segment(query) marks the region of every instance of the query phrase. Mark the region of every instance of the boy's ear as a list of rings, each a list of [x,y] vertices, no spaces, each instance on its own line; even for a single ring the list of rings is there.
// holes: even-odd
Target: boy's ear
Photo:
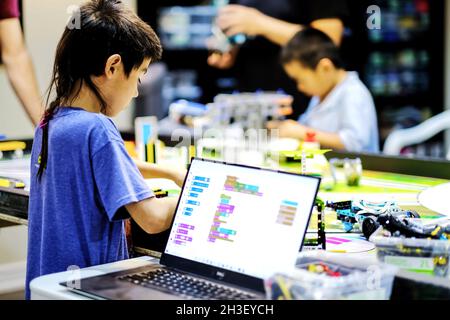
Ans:
[[[121,67],[122,62],[121,57],[119,54],[113,54],[115,55],[111,55],[107,60],[105,67],[105,74],[108,78],[114,76]]]
[[[332,61],[328,58],[322,58],[319,62],[316,68],[316,70],[325,71],[329,71],[335,69],[335,67]]]

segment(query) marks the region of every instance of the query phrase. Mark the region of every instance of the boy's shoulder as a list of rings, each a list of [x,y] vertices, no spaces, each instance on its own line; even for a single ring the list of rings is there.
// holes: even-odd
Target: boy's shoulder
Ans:
[[[91,113],[93,123],[95,123],[98,127],[102,127],[104,130],[113,132],[114,133],[118,132],[118,129],[114,122],[111,119],[104,115],[99,113]]]
[[[347,75],[348,83],[351,85],[365,88],[366,90],[367,88],[361,79],[358,72],[356,71],[347,71]]]
[[[116,137],[120,139],[120,135],[118,129],[112,120],[104,115],[99,113],[95,113],[86,111],[80,108],[75,108],[62,107],[57,113],[56,118],[60,117],[62,121],[63,126],[81,132],[90,133],[95,133],[97,134],[102,133],[112,137]]]
[[[65,122],[71,123],[79,127],[79,128],[94,127],[99,129],[103,129],[107,131],[118,131],[118,129],[112,120],[104,115],[100,113],[96,113],[87,111],[80,108],[61,107],[56,116],[57,117],[65,118],[65,116],[69,116]]]
[[[344,91],[350,95],[354,96],[357,95],[362,95],[367,96],[371,98],[372,97],[370,91],[360,78],[358,73],[355,71],[347,71],[347,78],[345,82],[344,83]]]

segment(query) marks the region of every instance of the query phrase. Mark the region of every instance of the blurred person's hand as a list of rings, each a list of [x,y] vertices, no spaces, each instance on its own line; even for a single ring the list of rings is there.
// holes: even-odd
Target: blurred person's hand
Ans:
[[[224,53],[218,52],[214,52],[210,54],[207,60],[207,63],[211,66],[220,69],[228,69],[234,66],[237,54],[237,50],[233,49],[233,50]]]
[[[216,24],[228,38],[240,34],[244,34],[250,37],[257,36],[261,36],[276,44],[283,46],[299,31],[305,26],[274,18],[261,12],[254,8],[240,5],[228,5],[221,8],[216,19]],[[341,19],[337,18],[327,18],[323,19],[317,19],[311,22],[310,26],[319,30],[325,33],[338,45],[340,45],[344,31],[344,25]]]
[[[226,35],[230,37],[241,33],[245,34],[249,36],[256,36],[261,34],[264,27],[264,21],[266,16],[256,9],[240,5],[227,5],[220,10],[218,16],[216,20],[217,25],[221,28]]]

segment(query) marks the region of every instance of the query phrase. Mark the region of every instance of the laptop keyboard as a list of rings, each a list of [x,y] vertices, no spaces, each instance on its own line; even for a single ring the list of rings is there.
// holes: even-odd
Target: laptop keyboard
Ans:
[[[257,295],[254,295],[206,281],[183,274],[175,271],[164,269],[157,269],[149,272],[145,272],[120,276],[117,278],[120,280],[131,282],[131,283],[154,289],[156,287],[172,294],[178,295],[185,298],[205,299],[226,300],[240,300],[255,299]]]

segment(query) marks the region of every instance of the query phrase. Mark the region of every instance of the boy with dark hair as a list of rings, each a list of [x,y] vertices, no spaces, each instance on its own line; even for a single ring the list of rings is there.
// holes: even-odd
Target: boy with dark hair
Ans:
[[[125,234],[124,221],[131,218],[147,233],[160,233],[170,226],[177,202],[177,198],[165,198],[157,199],[128,153],[118,129],[109,117],[115,116],[125,109],[133,98],[138,96],[138,84],[152,62],[157,61],[161,57],[162,49],[159,39],[151,27],[146,24],[119,0],[91,0],[80,7],[80,29],[66,27],[57,47],[49,97],[53,98],[48,105],[41,123],[36,129],[32,148],[29,210],[28,215],[28,244],[26,297],[30,298],[30,282],[39,276],[67,270],[72,267],[82,268],[127,259],[128,251]]]
[[[291,120],[280,122],[270,122],[268,128],[279,128],[280,136],[297,138],[304,140],[308,132],[313,132],[317,141],[324,147],[355,152],[379,152],[377,118],[374,103],[370,92],[360,80],[356,72],[347,72],[343,67],[338,48],[328,36],[321,31],[311,28],[307,28],[297,33],[282,50],[281,59],[284,68],[289,76],[297,82],[298,90],[312,97],[311,101],[305,113],[299,118],[298,122]]]

